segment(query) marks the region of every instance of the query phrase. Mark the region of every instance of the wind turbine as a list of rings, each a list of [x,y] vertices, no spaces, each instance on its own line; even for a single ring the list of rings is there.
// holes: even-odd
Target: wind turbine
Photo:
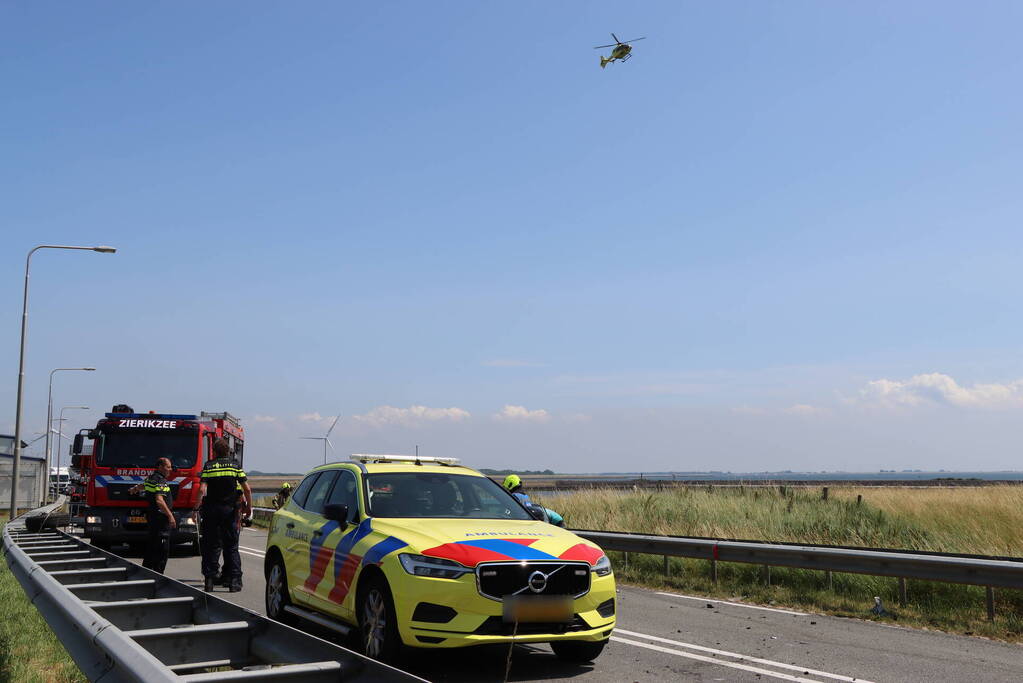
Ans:
[[[326,463],[327,455],[327,450],[328,444],[333,451],[333,445],[329,440],[329,436],[339,420],[342,414],[338,414],[335,418],[329,429],[327,431],[324,437],[300,437],[301,439],[318,440],[322,440],[324,443],[324,464]]]

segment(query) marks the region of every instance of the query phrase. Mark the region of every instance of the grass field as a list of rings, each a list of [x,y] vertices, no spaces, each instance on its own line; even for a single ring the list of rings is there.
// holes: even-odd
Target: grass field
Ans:
[[[3,616],[0,620],[0,682],[12,681],[31,683],[48,683],[83,682],[87,680],[72,660],[26,595],[23,589],[9,569],[4,560],[0,565],[0,602],[4,607]]]
[[[656,492],[635,492],[601,489],[561,494],[540,493],[532,497],[562,514],[571,528],[671,535],[877,547],[1023,557],[1023,486],[989,486],[977,488],[830,488],[828,501],[822,499],[821,488],[787,488],[783,495],[778,488],[718,488],[694,487]],[[668,576],[664,576],[662,556],[611,553],[617,576],[623,582],[756,603],[785,605],[838,615],[870,619],[875,594],[894,615],[882,620],[1023,642],[1023,591],[995,590],[996,620],[986,620],[985,588],[909,580],[907,605],[898,605],[897,579],[849,574],[834,574],[834,589],[828,591],[824,572],[771,568],[771,586],[765,585],[762,566],[719,563],[717,585],[711,581],[708,561],[670,558]]]

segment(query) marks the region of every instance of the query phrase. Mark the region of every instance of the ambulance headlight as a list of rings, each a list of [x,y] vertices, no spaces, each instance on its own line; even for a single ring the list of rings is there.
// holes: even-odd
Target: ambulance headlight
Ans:
[[[414,554],[403,553],[399,555],[399,559],[405,571],[412,575],[438,578],[455,579],[469,572],[469,569],[454,561]]]
[[[591,569],[598,576],[606,576],[612,573],[611,564],[609,558],[604,554]]]
[[[98,516],[87,516],[85,519],[86,524],[100,524],[102,519]]]
[[[188,516],[181,519],[180,524],[186,526],[194,526],[196,523],[194,517]]]

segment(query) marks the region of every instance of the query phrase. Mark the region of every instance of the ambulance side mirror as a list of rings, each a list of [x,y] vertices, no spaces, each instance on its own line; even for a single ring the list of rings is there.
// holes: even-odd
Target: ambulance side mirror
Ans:
[[[76,434],[74,437],[72,449],[72,453],[76,455],[81,455],[82,449],[84,442],[84,434]]]
[[[531,503],[525,506],[527,510],[534,519],[545,522],[549,522],[545,509],[541,506],[534,503]]]
[[[349,508],[348,504],[338,503],[326,504],[324,508],[324,517],[329,520],[336,521],[343,524],[347,524],[348,520]]]

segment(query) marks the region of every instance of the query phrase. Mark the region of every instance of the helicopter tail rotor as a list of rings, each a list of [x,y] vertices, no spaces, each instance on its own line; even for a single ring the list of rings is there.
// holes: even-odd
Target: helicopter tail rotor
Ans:
[[[611,60],[602,56],[600,58],[600,65],[602,69],[606,67],[606,66]]]

